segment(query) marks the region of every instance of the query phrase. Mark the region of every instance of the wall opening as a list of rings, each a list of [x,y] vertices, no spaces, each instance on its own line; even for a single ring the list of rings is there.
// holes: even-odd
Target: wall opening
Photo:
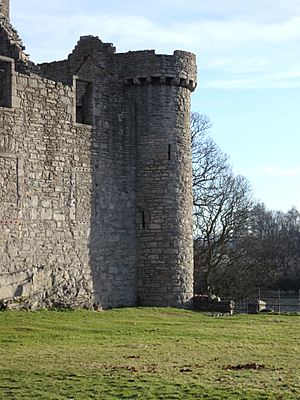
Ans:
[[[84,124],[92,124],[92,84],[89,82],[77,79],[76,82],[76,122]]]
[[[11,62],[4,61],[0,59],[0,107],[4,107],[11,108],[12,106],[12,66]]]
[[[152,76],[151,79],[151,84],[155,85],[159,85],[160,83],[160,77]]]
[[[146,212],[142,211],[142,228],[145,229],[146,227],[146,222],[145,213]]]
[[[137,227],[139,230],[143,230],[148,229],[149,225],[149,216],[145,210],[142,207],[138,206],[137,209]]]
[[[188,81],[185,79],[181,78],[180,81],[180,86],[183,87],[188,87]]]
[[[166,85],[173,85],[174,83],[174,77],[166,77]]]
[[[139,83],[142,85],[146,85],[147,83],[147,78],[146,77],[143,77],[139,78]]]
[[[171,158],[172,154],[172,146],[170,143],[168,146],[168,160],[171,160],[172,156]]]

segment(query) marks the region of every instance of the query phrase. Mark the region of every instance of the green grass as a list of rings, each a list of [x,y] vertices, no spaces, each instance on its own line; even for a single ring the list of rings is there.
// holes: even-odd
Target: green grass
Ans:
[[[169,399],[239,399],[248,400],[277,399],[300,399],[300,316],[267,315],[222,317],[218,318],[194,312],[173,309],[134,308],[113,310],[100,313],[85,311],[67,312],[45,311],[32,313],[20,312],[0,312],[0,400],[58,399]],[[260,365],[259,369],[234,369],[229,367],[252,363]]]

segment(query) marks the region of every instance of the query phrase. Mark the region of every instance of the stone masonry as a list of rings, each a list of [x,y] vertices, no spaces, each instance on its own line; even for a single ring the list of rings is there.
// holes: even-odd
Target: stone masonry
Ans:
[[[66,60],[36,65],[30,61],[21,40],[9,20],[9,0],[0,0],[0,291],[1,303],[16,304],[30,308],[61,306],[66,307],[90,307],[96,303],[104,308],[140,305],[185,307],[190,305],[193,293],[192,187],[190,135],[189,127],[190,109],[190,92],[196,88],[196,69],[195,56],[189,52],[175,51],[173,55],[158,55],[152,50],[117,53],[112,45],[92,36],[83,36]]]

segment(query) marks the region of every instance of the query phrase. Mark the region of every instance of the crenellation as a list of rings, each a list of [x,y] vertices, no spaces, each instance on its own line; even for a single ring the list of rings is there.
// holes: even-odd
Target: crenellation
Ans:
[[[122,65],[122,71],[117,71],[124,83],[129,85],[136,84],[162,84],[175,85],[187,87],[192,91],[196,88],[197,74],[195,56],[191,53],[176,50],[173,55],[157,55],[154,51],[142,51],[123,53],[119,53],[115,54],[117,66]],[[143,76],[140,75],[140,71],[143,71]]]
[[[35,65],[26,56],[21,40],[9,22],[4,2],[0,0],[0,66],[4,73],[0,112],[0,244],[1,258],[0,265],[0,298],[30,308],[49,306],[76,307],[92,307],[93,303],[100,304],[103,308],[138,305],[153,305],[186,307],[190,305],[193,295],[192,196],[190,135],[189,127],[190,93],[195,89],[197,80],[195,56],[189,52],[175,51],[173,55],[161,55],[152,50],[117,53],[112,43],[104,43],[96,36],[82,36],[73,50],[65,60]]]

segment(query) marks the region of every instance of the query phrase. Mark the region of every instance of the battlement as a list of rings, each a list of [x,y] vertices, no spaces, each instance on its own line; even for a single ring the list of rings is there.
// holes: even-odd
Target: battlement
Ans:
[[[116,66],[122,66],[121,71],[119,68],[119,79],[126,85],[130,86],[134,85],[138,86],[155,85],[178,86],[187,88],[191,91],[195,90],[197,83],[197,77],[196,58],[194,54],[188,52],[176,50],[172,55],[156,54],[154,50],[148,50],[144,51],[139,51],[116,54]]]
[[[72,75],[78,75],[78,72],[89,58],[100,69],[105,69],[112,79],[126,86],[140,86],[157,85],[174,86],[186,88],[192,92],[197,87],[197,75],[196,58],[194,54],[189,52],[178,50],[174,51],[173,55],[156,54],[154,50],[131,51],[124,53],[116,53],[116,49],[112,43],[107,43],[103,42],[96,36],[89,35],[87,36],[81,36],[75,47],[66,60],[57,61],[50,63],[38,64],[43,75],[54,80],[59,80],[63,82],[72,82]]]
[[[138,86],[155,85],[178,86],[186,88],[190,90],[190,91],[194,91],[196,87],[197,83],[195,81],[188,79],[180,78],[173,76],[141,76],[143,77],[132,78],[128,78],[124,80],[124,84],[128,86],[134,86],[132,85]]]

